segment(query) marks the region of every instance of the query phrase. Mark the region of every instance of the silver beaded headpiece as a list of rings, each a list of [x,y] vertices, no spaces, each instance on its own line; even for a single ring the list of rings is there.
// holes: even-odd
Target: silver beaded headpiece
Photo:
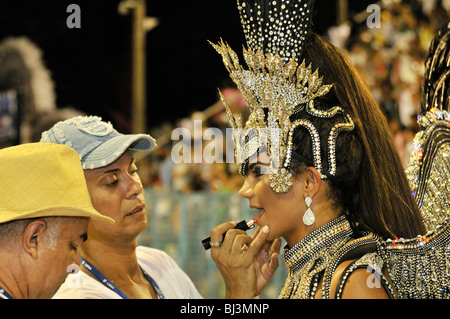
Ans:
[[[323,77],[319,77],[318,70],[312,71],[310,66],[299,62],[307,40],[314,0],[236,0],[248,48],[243,50],[243,57],[249,69],[245,69],[240,65],[238,55],[222,40],[213,46],[221,55],[231,78],[242,93],[251,111],[249,118],[244,128],[241,118],[232,114],[221,94],[221,98],[226,107],[229,120],[233,128],[233,136],[235,148],[235,155],[241,174],[245,174],[245,165],[249,157],[255,154],[262,144],[270,157],[272,169],[269,177],[271,188],[278,193],[288,192],[293,184],[290,168],[294,130],[298,127],[306,128],[311,136],[314,156],[314,166],[321,174],[322,179],[326,179],[328,175],[336,175],[335,144],[338,133],[343,130],[351,130],[355,127],[352,119],[339,105],[327,110],[315,109],[314,99],[328,93],[332,85],[322,85]],[[345,120],[334,125],[328,134],[328,172],[324,171],[322,165],[321,142],[318,130],[308,119],[299,119],[291,122],[290,116],[301,111],[313,116],[325,119],[333,118],[337,113],[342,114]]]
[[[441,29],[430,45],[429,54],[425,62],[423,97],[418,122],[421,130],[417,133],[413,141],[410,159],[406,173],[414,196],[421,212],[425,224],[428,230],[433,230],[450,216],[450,111],[450,48],[448,44],[450,40],[450,23]]]
[[[430,45],[429,54],[425,62],[425,71],[424,78],[425,82],[423,88],[423,95],[420,114],[424,115],[432,109],[450,112],[450,47],[448,44],[450,40],[450,22],[440,30],[438,34],[433,40]]]

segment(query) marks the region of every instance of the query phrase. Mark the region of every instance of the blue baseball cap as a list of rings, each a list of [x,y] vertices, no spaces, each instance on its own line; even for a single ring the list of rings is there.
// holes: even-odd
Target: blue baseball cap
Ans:
[[[101,117],[93,116],[78,116],[67,120],[56,123],[52,128],[47,131],[43,132],[40,142],[63,144],[77,151],[80,157],[83,169],[93,169],[103,167],[112,163],[116,160],[127,150],[150,151],[156,147],[156,142],[154,138],[146,134],[121,134],[114,129],[111,123],[102,121]]]

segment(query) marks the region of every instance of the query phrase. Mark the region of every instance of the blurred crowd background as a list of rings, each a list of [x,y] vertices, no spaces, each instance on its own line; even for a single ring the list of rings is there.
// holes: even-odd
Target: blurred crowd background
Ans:
[[[140,243],[165,250],[180,263],[205,297],[220,298],[224,292],[223,284],[213,263],[200,244],[201,239],[209,236],[209,229],[226,220],[248,219],[254,217],[247,202],[236,195],[244,179],[239,175],[235,164],[226,162],[227,143],[232,143],[226,133],[228,125],[225,112],[216,92],[202,92],[198,90],[191,94],[207,94],[216,100],[209,106],[184,110],[182,117],[171,120],[162,119],[148,127],[148,133],[157,139],[158,147],[152,154],[140,158],[138,164],[148,203],[149,228],[140,236]],[[369,27],[367,20],[372,13],[365,10],[353,13],[344,21],[319,32],[336,45],[346,51],[383,110],[390,125],[395,144],[405,167],[408,163],[412,140],[418,129],[416,119],[420,104],[425,60],[430,43],[441,27],[449,22],[450,0],[386,0],[375,2],[380,8],[380,27]],[[45,64],[46,52],[26,36],[0,36],[0,147],[29,142],[38,141],[41,133],[58,121],[78,115],[103,115],[93,110],[58,106],[52,72]],[[207,141],[200,136],[203,149],[194,148],[195,143],[186,143],[192,146],[191,156],[212,145],[223,162],[207,163],[174,163],[172,156],[173,145],[184,142],[171,137],[174,128],[184,128],[188,130],[192,139],[199,137],[194,134],[194,120],[202,120],[202,131],[208,128],[219,128],[224,134]],[[233,112],[242,114],[245,119],[248,109],[240,93],[231,81],[224,78],[213,85],[220,88]],[[281,266],[277,276],[264,295],[270,298],[275,297],[284,281],[285,269]],[[126,127],[113,109],[109,118],[120,131],[126,133]],[[160,105],[168,113],[175,112],[170,106]],[[180,104],[188,97],[179,95]],[[171,94],[178,94],[175,86]],[[60,88],[64,83],[55,84]]]

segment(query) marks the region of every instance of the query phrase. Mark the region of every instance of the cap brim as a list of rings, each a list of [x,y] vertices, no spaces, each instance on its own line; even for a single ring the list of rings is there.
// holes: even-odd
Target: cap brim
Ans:
[[[151,136],[144,134],[131,134],[129,135],[120,135],[110,139],[96,148],[83,158],[81,160],[83,165],[83,169],[93,169],[106,166],[112,163],[116,160],[128,149],[138,151],[143,151],[148,152],[154,149],[156,145],[156,141]]]

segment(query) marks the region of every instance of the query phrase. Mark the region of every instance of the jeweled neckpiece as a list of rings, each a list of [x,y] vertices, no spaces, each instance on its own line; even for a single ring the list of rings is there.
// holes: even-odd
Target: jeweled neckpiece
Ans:
[[[329,264],[329,262],[336,251],[347,243],[351,239],[352,231],[350,225],[345,216],[341,216],[336,219],[328,223],[309,234],[298,243],[291,248],[286,247],[283,256],[288,272],[288,276],[278,298],[282,299],[289,298],[309,298],[313,297],[315,290],[311,286],[313,281]]]

